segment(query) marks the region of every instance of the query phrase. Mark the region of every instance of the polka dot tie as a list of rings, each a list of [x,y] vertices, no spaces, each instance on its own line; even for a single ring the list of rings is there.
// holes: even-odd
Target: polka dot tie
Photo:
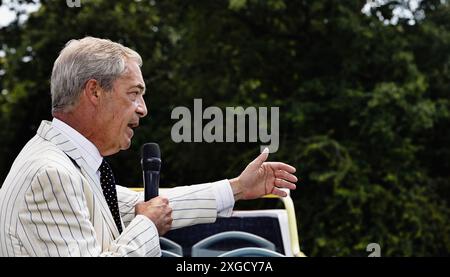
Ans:
[[[101,185],[105,199],[112,214],[115,222],[117,226],[120,234],[122,231],[122,227],[121,222],[118,205],[116,186],[115,181],[112,170],[104,158],[99,169],[100,173],[100,177]]]

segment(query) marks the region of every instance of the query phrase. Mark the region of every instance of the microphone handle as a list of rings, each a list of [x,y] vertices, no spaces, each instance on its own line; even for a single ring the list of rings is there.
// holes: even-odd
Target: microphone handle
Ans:
[[[143,175],[144,183],[144,197],[145,201],[147,201],[153,198],[158,196],[159,192],[159,182],[160,176],[159,171],[155,171],[148,170],[144,171],[143,170],[144,177]]]

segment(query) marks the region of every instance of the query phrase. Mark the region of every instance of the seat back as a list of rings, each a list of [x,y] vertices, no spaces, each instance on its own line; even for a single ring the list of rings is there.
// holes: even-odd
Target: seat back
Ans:
[[[229,231],[240,231],[254,234],[267,240],[273,243],[276,251],[287,256],[292,256],[290,244],[290,236],[285,223],[283,219],[286,218],[286,211],[282,210],[260,210],[256,211],[235,211],[231,217],[226,218],[218,217],[215,223],[209,224],[201,224],[172,230],[165,234],[165,237],[180,244],[183,248],[183,256],[191,256],[192,252],[192,246],[202,240],[216,234]],[[216,247],[221,248],[226,251],[238,248],[256,246],[247,242],[241,241],[232,241],[234,247],[223,246],[219,243]]]
[[[164,250],[178,255],[181,256],[183,256],[183,251],[182,246],[175,242],[171,240],[164,237],[160,237],[160,246],[162,251]]]
[[[176,253],[169,251],[165,250],[161,250],[162,255],[160,256],[163,257],[182,257],[182,256]]]
[[[253,247],[244,247],[246,248],[241,248],[232,250],[219,255],[219,257],[287,257],[279,253],[268,249]]]
[[[275,251],[275,245],[271,242],[266,239],[256,235],[250,233],[239,231],[228,231],[213,235],[202,240],[198,242],[192,246],[192,257],[216,257],[228,251],[233,249],[240,248],[242,244],[247,245],[251,245]]]

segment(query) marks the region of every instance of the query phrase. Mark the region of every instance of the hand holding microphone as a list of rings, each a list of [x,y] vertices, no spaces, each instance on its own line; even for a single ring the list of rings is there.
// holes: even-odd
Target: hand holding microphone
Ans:
[[[135,211],[136,215],[143,215],[149,218],[155,225],[158,231],[159,235],[163,235],[171,229],[173,219],[171,218],[172,209],[169,205],[169,202],[167,198],[158,196],[148,201],[144,202],[137,203],[135,207]]]

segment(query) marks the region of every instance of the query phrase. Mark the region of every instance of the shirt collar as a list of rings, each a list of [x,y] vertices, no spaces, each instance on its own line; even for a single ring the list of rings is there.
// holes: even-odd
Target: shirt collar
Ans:
[[[96,173],[101,165],[103,158],[94,144],[81,134],[70,126],[57,118],[53,118],[52,122],[52,126],[61,132],[73,143],[75,147],[77,147],[81,155],[85,160],[88,165],[92,170],[92,173]]]

